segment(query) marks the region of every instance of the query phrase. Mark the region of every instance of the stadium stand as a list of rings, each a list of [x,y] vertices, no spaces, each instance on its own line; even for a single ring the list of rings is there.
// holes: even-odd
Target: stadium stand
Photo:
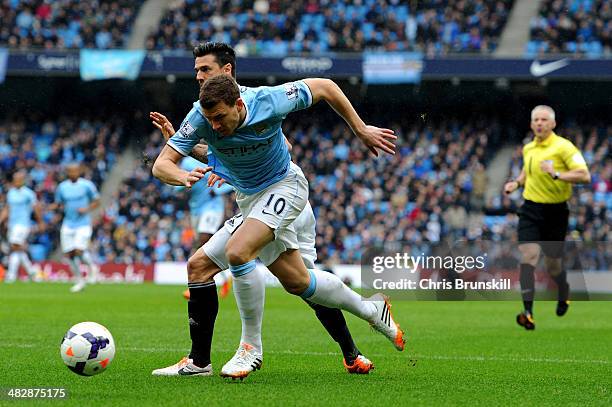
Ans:
[[[97,0],[89,1],[67,0],[6,0],[0,3],[0,46],[23,49],[40,47],[48,49],[69,49],[92,48],[106,49],[111,48],[122,48],[126,43],[139,7],[146,0]]]
[[[129,177],[124,180],[110,206],[104,209],[103,216],[95,223],[92,241],[92,250],[101,262],[149,263],[156,261],[185,261],[191,252],[195,234],[191,227],[187,202],[188,192],[165,185],[151,175],[151,166],[164,144],[160,133],[154,132],[145,143],[140,164]]]
[[[504,136],[508,123],[494,119],[482,120],[478,118],[434,119],[423,122],[372,111],[379,121],[395,129],[399,137],[397,156],[374,159],[368,157],[350,131],[329,112],[313,116],[307,121],[296,119],[286,121],[285,132],[293,144],[293,160],[301,165],[310,182],[310,197],[317,219],[317,247],[320,261],[347,264],[359,262],[362,252],[368,245],[389,241],[406,241],[417,244],[451,239],[515,241],[516,227],[515,211],[521,201],[520,193],[501,195],[485,203],[485,194],[488,184],[486,168]],[[189,222],[188,192],[164,185],[151,176],[150,168],[164,143],[159,132],[151,132],[138,147],[142,159],[136,169],[127,176],[95,223],[91,249],[98,262],[149,263],[159,261],[185,261],[190,253],[196,236]],[[26,168],[29,173],[29,183],[44,204],[52,203],[55,187],[63,178],[62,164],[76,160],[85,163],[85,175],[100,188],[120,153],[122,136],[126,133],[125,123],[116,117],[102,122],[79,117],[63,116],[56,120],[7,119],[0,123],[0,206],[3,206],[10,175],[15,168]],[[572,208],[577,208],[570,217],[569,238],[574,240],[609,241],[612,219],[612,161],[610,154],[611,127],[569,122],[557,132],[572,139],[583,152],[591,170],[592,182],[590,186],[578,187],[571,203]],[[32,235],[30,249],[34,261],[47,258],[57,246],[60,216],[46,210],[47,232]],[[520,171],[520,147],[516,147],[508,178],[515,177]],[[227,218],[236,210],[234,203],[226,207]]]
[[[544,0],[540,8],[539,15],[533,18],[531,22],[531,38],[525,49],[527,56],[534,56],[547,53],[565,53],[576,54],[588,57],[600,57],[604,55],[610,55],[612,51],[611,21],[612,17],[612,4],[606,0]]]
[[[491,152],[487,149],[489,134],[499,132],[499,127],[495,122],[486,129],[483,122],[463,123],[452,121],[440,123],[435,127],[397,123],[401,140],[401,156],[374,160],[367,156],[344,124],[333,121],[334,125],[329,125],[333,114],[329,113],[303,127],[298,120],[288,120],[285,132],[293,144],[294,161],[302,166],[311,186],[310,199],[317,218],[317,247],[321,261],[358,262],[364,246],[383,241],[407,240],[416,242],[439,241],[444,234],[474,238],[479,235],[486,184],[485,164]],[[162,184],[151,176],[151,160],[157,156],[163,143],[159,134],[153,133],[147,141],[141,165],[125,180],[111,206],[105,210],[103,218],[96,224],[92,249],[102,261],[135,261],[145,263],[156,261],[184,261],[190,253],[194,235],[189,220],[187,193]],[[228,204],[225,213],[229,217],[237,208]],[[392,164],[394,172],[383,170]],[[346,190],[356,191],[351,196]]]
[[[329,121],[332,116],[318,115],[318,119],[304,126],[300,120],[287,120],[285,131],[292,143],[294,160],[302,166],[310,184],[310,197],[317,219],[317,246],[320,262],[356,263],[368,245],[389,241],[408,241],[416,244],[452,239],[515,241],[516,218],[513,214],[521,201],[519,192],[484,202],[487,183],[486,166],[499,144],[502,123],[496,121],[462,120],[439,121],[434,124],[394,122],[391,126],[399,131],[398,156],[369,159],[344,124]],[[164,185],[152,177],[150,168],[163,143],[158,132],[152,132],[146,141],[140,165],[125,179],[101,217],[95,221],[91,248],[98,262],[149,263],[159,261],[185,261],[191,252],[195,234],[189,222],[188,192]],[[52,203],[55,186],[63,179],[62,164],[75,160],[85,163],[87,177],[100,187],[119,152],[124,125],[118,118],[103,123],[74,117],[63,117],[56,121],[43,121],[26,125],[26,120],[7,120],[0,124],[0,162],[2,182],[0,197],[4,201],[10,173],[17,167],[29,170],[30,184],[44,203]],[[573,208],[578,208],[570,217],[569,239],[601,242],[609,239],[612,219],[612,162],[610,151],[612,128],[573,124],[559,129],[559,134],[568,135],[584,153],[593,177],[591,185],[578,188],[571,202]],[[60,217],[46,210],[45,220],[49,227],[44,234],[33,234],[30,249],[34,261],[44,259],[56,248]],[[509,176],[514,178],[520,171],[520,147],[516,148]],[[226,206],[228,218],[236,209],[234,204]]]
[[[357,263],[366,246],[386,241],[435,242],[444,239],[514,240],[516,219],[513,214],[520,203],[520,193],[485,201],[488,161],[500,146],[507,128],[517,126],[497,120],[462,117],[458,119],[406,120],[391,116],[389,112],[375,112],[377,121],[395,129],[400,137],[397,156],[370,160],[345,126],[329,112],[303,121],[287,119],[285,131],[294,146],[293,159],[302,166],[311,186],[310,200],[317,216],[317,245],[320,260],[341,263]],[[493,52],[514,1],[510,0],[430,0],[414,2],[391,0],[348,2],[343,0],[282,2],[277,0],[233,1],[182,0],[173,2],[156,31],[149,36],[146,48],[157,50],[188,50],[203,38],[228,42],[241,54],[282,55],[293,52],[362,51],[368,49],[421,51],[429,55],[468,52]],[[191,251],[195,236],[190,224],[186,192],[162,184],[151,176],[150,168],[163,143],[160,135],[153,131],[145,140],[141,164],[123,183],[94,225],[92,251],[100,262],[150,263],[157,261],[185,261]],[[4,205],[9,176],[17,168],[27,168],[31,185],[43,203],[52,203],[55,186],[63,178],[62,165],[73,160],[86,164],[85,176],[101,188],[110,167],[116,162],[126,124],[116,117],[102,123],[83,114],[50,120],[35,118],[8,118],[0,123],[0,206]],[[0,44],[12,48],[115,48],[124,46],[142,0],[93,1],[6,0],[0,3]],[[532,39],[527,53],[566,52],[595,56],[610,53],[610,2],[598,0],[546,0],[532,26]],[[609,240],[612,209],[612,163],[610,156],[611,128],[581,122],[560,129],[558,134],[569,135],[584,153],[593,175],[592,185],[578,188],[571,202],[579,210],[570,217],[570,237],[588,240]],[[46,211],[45,219],[50,227],[44,234],[34,234],[30,248],[34,261],[46,258],[57,246],[58,215]],[[520,169],[520,149],[515,150],[510,175],[515,177]],[[236,208],[229,204],[226,216],[230,216]]]
[[[395,0],[350,2],[342,0],[323,2],[299,0],[290,2],[267,0],[246,1],[238,3],[230,1],[185,0],[175,2],[161,21],[158,31],[150,35],[146,43],[146,48],[152,50],[163,50],[190,49],[203,38],[232,44],[240,55],[284,55],[288,53],[353,52],[375,49],[391,51],[418,51],[433,55],[456,52],[488,53],[494,51],[514,0],[432,0],[413,2],[417,6],[412,10],[407,3]]]
[[[492,119],[487,127],[480,121],[445,121],[431,125],[389,121],[399,136],[398,156],[373,159],[365,154],[358,142],[342,122],[330,127],[321,122],[306,128],[295,126],[288,131],[289,138],[294,141],[293,155],[308,176],[311,188],[310,198],[317,218],[317,247],[320,259],[346,263],[358,262],[363,249],[369,245],[385,241],[438,242],[444,235],[475,238],[478,233],[478,214],[484,205],[484,194],[486,186],[485,159],[491,156],[488,146],[489,137],[497,137],[499,126]]]

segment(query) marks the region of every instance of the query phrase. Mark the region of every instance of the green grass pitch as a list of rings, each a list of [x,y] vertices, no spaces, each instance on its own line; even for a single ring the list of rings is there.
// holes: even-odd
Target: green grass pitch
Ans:
[[[213,346],[214,377],[152,377],[151,371],[175,362],[188,351],[189,345],[185,300],[181,297],[182,287],[146,285],[92,285],[80,294],[70,294],[66,284],[18,284],[0,286],[0,387],[64,387],[69,393],[69,400],[19,402],[0,400],[0,405],[76,405],[80,406],[259,405],[384,405],[388,406],[429,405],[612,405],[612,302],[574,302],[565,318],[555,317],[553,302],[536,302],[535,312],[537,329],[529,333],[516,325],[514,319],[520,302],[394,302],[394,315],[408,333],[407,349],[402,353],[395,351],[389,342],[355,317],[346,316],[358,346],[376,365],[375,371],[365,376],[348,375],[343,368],[336,344],[328,337],[310,309],[299,299],[274,288],[267,291],[264,325],[264,362],[262,370],[254,373],[243,382],[218,377],[219,369],[233,354],[239,340],[240,324],[233,297],[221,300]],[[115,359],[106,373],[90,378],[77,376],[64,366],[59,355],[60,340],[67,329],[76,322],[94,320],[108,327],[114,335],[117,349]]]

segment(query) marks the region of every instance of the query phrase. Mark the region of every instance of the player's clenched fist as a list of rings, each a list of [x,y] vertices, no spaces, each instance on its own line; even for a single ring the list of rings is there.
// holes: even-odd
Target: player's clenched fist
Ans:
[[[512,180],[511,180],[504,185],[504,192],[507,194],[509,194],[513,192],[517,189],[518,189],[520,185],[519,185],[518,181]]]
[[[184,186],[187,188],[190,188],[197,182],[205,176],[205,174],[212,170],[212,167],[209,166],[204,168],[199,167],[187,173],[182,181]]]

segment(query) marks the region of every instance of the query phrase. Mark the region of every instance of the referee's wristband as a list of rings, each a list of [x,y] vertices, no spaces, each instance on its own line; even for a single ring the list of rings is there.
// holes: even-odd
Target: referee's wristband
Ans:
[[[519,180],[515,179],[513,180],[512,181],[517,183],[518,187],[523,187],[523,183],[522,185],[521,182]]]

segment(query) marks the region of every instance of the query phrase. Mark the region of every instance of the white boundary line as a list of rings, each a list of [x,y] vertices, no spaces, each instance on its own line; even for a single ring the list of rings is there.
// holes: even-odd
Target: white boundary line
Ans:
[[[413,361],[418,359],[433,360],[455,360],[459,361],[502,362],[529,362],[544,363],[567,364],[598,364],[607,365],[612,364],[612,361],[603,359],[568,359],[540,357],[520,357],[511,355],[489,356],[459,355],[433,355],[413,354],[405,353],[406,357]],[[188,352],[187,348],[167,348],[133,347],[122,347],[121,350],[137,352],[155,353]],[[301,352],[289,350],[282,351],[266,350],[265,354],[299,355],[308,356],[339,356],[340,352]],[[37,348],[52,349],[48,346],[43,347],[31,344],[5,343],[0,345],[0,349],[5,348]],[[373,354],[371,353],[365,356],[372,357],[388,357],[392,354]],[[234,349],[215,349],[212,351],[232,353]]]

